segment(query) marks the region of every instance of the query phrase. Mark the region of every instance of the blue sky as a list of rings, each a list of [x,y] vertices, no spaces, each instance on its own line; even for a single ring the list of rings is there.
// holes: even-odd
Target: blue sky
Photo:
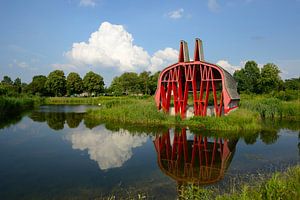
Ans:
[[[268,62],[272,62],[278,65],[282,71],[281,76],[285,78],[299,77],[300,73],[300,0],[223,0],[173,1],[169,0],[161,1],[132,0],[128,1],[96,0],[0,0],[0,80],[4,75],[8,75],[14,79],[19,76],[24,82],[31,82],[32,76],[40,74],[47,75],[55,69],[63,69],[67,75],[71,71],[76,71],[82,76],[91,69],[102,75],[107,86],[114,76],[118,75],[125,71],[159,70],[176,61],[179,42],[182,39],[187,41],[189,45],[190,55],[193,55],[194,40],[197,36],[204,41],[204,52],[206,61],[219,64],[230,71],[242,67],[247,60],[255,60],[260,66]]]

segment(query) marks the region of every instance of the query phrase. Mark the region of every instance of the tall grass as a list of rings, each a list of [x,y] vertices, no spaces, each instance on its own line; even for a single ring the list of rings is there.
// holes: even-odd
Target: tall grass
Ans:
[[[283,119],[283,118],[296,121],[300,121],[300,102],[299,100],[287,101],[283,101],[277,98],[260,95],[252,96],[247,95],[243,95],[241,99],[242,99],[240,103],[240,107],[243,108],[257,112],[260,115],[261,119],[274,119],[276,118]]]
[[[211,117],[195,117],[188,119],[182,120],[180,116],[169,116],[169,115],[157,110],[152,97],[132,97],[128,96],[124,97],[101,97],[79,98],[61,97],[47,98],[45,101],[46,104],[89,104],[100,105],[100,109],[90,110],[88,114],[89,118],[93,118],[104,122],[141,125],[152,126],[162,125],[169,126],[175,125],[180,126],[188,126],[189,128],[193,128],[211,130],[239,131],[254,130],[259,130],[265,124],[261,122],[266,119],[282,119],[296,121],[296,122],[300,121],[300,105],[299,100],[285,101],[280,100],[269,95],[242,95],[241,98],[240,108],[232,112],[227,116],[217,118]]]
[[[280,199],[285,200],[291,200],[300,199],[300,166],[296,166],[288,169],[285,173],[276,173],[268,180],[263,181],[263,182],[250,185],[246,183],[243,185],[241,190],[221,195],[215,195],[219,193],[211,189],[204,189],[200,187],[192,185],[185,186],[181,188],[179,199],[212,200],[210,199],[223,200],[274,200]]]
[[[174,123],[175,120],[170,116],[162,112],[157,111],[157,109],[152,99],[141,100],[139,99],[114,99],[109,101],[103,102],[100,109],[91,109],[88,113],[102,120],[113,122],[126,123],[156,125],[167,124]]]
[[[141,96],[142,97],[134,96],[127,96],[117,97],[105,96],[102,96],[98,97],[51,97],[45,98],[44,104],[84,104],[95,105],[104,104],[107,102],[118,102],[129,101],[137,99],[143,99],[147,97]]]
[[[261,129],[261,126],[259,122],[259,118],[258,114],[252,111],[245,109],[241,108],[232,112],[227,116],[219,117],[218,118],[212,117],[202,117],[196,116],[189,119],[184,122],[187,126],[191,126],[205,129],[210,130],[223,130],[227,131],[232,130],[239,131],[252,130],[256,130]]]
[[[14,115],[22,112],[23,111],[30,109],[34,107],[34,100],[30,98],[23,98],[5,97],[0,97],[0,111],[1,109],[0,115],[0,119],[1,119],[10,115]]]

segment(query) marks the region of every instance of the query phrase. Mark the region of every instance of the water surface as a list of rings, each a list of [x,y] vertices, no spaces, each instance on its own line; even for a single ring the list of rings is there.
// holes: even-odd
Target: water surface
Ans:
[[[280,129],[259,133],[254,133],[252,137],[244,138],[217,138],[201,132],[194,134],[187,129],[154,129],[131,127],[124,127],[114,124],[106,124],[87,118],[84,112],[89,106],[41,106],[39,110],[34,111],[23,117],[20,121],[0,129],[0,199],[85,199],[102,198],[114,194],[118,196],[141,193],[145,193],[151,199],[175,199],[177,195],[177,187],[188,182],[205,186],[214,186],[226,189],[232,180],[245,179],[250,175],[255,176],[259,173],[270,173],[277,170],[283,170],[287,167],[299,164],[299,130]]]

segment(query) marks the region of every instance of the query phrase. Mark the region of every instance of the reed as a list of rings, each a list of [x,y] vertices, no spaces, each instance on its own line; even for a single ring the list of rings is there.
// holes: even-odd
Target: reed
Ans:
[[[293,167],[289,168],[286,172],[280,173],[274,173],[271,178],[267,180],[263,180],[255,184],[250,185],[249,183],[242,184],[241,190],[232,190],[233,192],[229,193],[221,194],[213,189],[207,189],[199,187],[194,185],[190,185],[182,187],[180,193],[180,199],[210,200],[212,199],[221,200],[237,200],[241,199],[246,200],[284,199],[289,200],[300,199],[300,165]]]
[[[23,98],[5,97],[1,97],[0,95],[0,111],[1,109],[0,115],[0,119],[11,115],[15,115],[29,109],[31,109],[34,107],[34,103],[35,103],[34,99],[28,98]]]

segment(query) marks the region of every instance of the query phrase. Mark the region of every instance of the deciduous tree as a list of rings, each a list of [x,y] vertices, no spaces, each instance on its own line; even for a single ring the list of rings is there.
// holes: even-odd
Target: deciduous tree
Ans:
[[[45,83],[45,87],[50,94],[56,96],[64,96],[66,93],[66,81],[64,73],[62,70],[55,70],[48,75],[47,80]]]
[[[91,71],[84,76],[83,81],[84,90],[88,92],[90,96],[93,93],[97,94],[96,95],[104,91],[104,83],[103,78],[102,76]]]
[[[260,79],[261,84],[261,88],[263,93],[267,93],[272,91],[274,90],[278,90],[279,86],[281,85],[282,81],[279,75],[280,72],[279,67],[272,63],[266,63],[268,64],[264,65],[261,71],[261,81]]]
[[[82,92],[83,90],[83,82],[81,78],[78,73],[72,72],[67,76],[66,84],[67,88],[67,92],[69,95],[78,94]]]

